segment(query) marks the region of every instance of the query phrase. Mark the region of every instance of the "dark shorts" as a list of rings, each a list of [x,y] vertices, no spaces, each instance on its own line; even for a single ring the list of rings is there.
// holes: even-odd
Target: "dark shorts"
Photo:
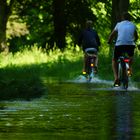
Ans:
[[[115,46],[114,52],[114,56],[113,59],[117,60],[118,58],[119,57],[126,53],[129,57],[132,57],[134,55],[134,51],[135,47],[134,45],[121,45],[119,46]]]

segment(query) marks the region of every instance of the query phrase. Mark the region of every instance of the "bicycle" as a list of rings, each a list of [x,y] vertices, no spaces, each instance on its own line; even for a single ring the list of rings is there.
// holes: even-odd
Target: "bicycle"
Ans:
[[[124,89],[127,89],[128,88],[129,78],[131,75],[130,67],[129,66],[130,58],[125,55],[123,55],[119,57],[118,60],[118,72],[119,84],[115,86],[120,86]]]
[[[86,75],[87,81],[89,82],[95,77],[97,70],[97,68],[95,66],[95,60],[97,56],[97,49],[95,48],[87,48],[85,52],[87,56],[86,69],[86,71],[82,73],[85,75]]]

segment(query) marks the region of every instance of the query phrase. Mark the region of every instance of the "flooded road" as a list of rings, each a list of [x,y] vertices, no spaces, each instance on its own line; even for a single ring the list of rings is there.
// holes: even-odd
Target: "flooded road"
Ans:
[[[140,91],[137,86],[132,84],[127,91],[112,88],[112,81],[107,81],[96,79],[90,83],[86,83],[80,76],[72,81],[50,83],[46,83],[46,85],[48,90],[46,94],[41,98],[29,101],[0,101],[0,140],[65,140],[131,140],[135,140],[140,139]]]

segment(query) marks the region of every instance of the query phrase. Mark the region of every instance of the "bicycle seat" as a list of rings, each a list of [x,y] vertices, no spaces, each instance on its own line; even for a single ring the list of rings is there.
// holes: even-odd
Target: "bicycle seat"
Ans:
[[[95,48],[87,48],[86,50],[85,48],[85,53],[89,56],[95,56],[96,58],[97,53],[97,49]]]

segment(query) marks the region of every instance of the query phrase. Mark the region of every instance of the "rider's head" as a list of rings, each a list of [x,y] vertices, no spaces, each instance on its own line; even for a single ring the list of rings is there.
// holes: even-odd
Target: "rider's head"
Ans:
[[[91,20],[87,20],[86,22],[86,26],[87,28],[91,28],[93,23]]]
[[[130,21],[131,20],[131,16],[128,12],[124,12],[122,15],[122,19],[125,20],[129,20]]]

